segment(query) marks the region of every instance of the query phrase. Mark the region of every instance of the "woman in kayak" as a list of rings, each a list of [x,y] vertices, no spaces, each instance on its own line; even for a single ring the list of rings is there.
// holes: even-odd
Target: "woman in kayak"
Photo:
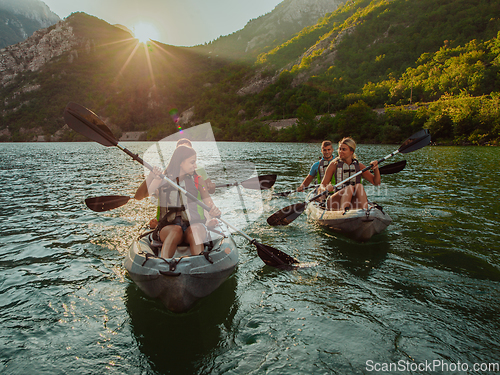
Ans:
[[[205,186],[210,194],[214,194],[216,186],[207,175],[204,168],[197,168],[195,172],[198,175],[203,178]],[[186,138],[180,138],[176,144],[176,148],[180,146],[180,145],[184,145],[188,147],[193,148],[190,140]],[[159,219],[157,212],[157,217],[152,218],[149,222],[149,227],[154,230],[158,224]],[[145,180],[138,190],[140,195],[144,194],[147,188]]]
[[[196,174],[196,154],[195,149],[182,145],[176,148],[164,173],[168,178],[199,199],[197,200],[191,199],[169,184],[160,177],[161,169],[157,167],[149,174],[144,183],[140,186],[135,195],[135,199],[140,199],[153,194],[158,196],[160,208],[160,219],[152,237],[162,242],[161,256],[165,258],[172,258],[179,243],[185,242],[189,244],[192,255],[199,255],[203,250],[207,232],[205,224],[206,220],[203,208],[195,202],[202,200],[207,206],[212,207],[208,214],[213,218],[220,216],[221,212],[214,204],[206,188],[203,178]],[[215,226],[215,218],[207,224]]]
[[[326,206],[328,210],[340,210],[368,208],[368,202],[366,193],[361,182],[361,176],[376,186],[380,185],[381,179],[376,160],[371,162],[373,173],[366,171],[356,177],[351,179],[336,189],[334,187],[331,182],[334,175],[336,184],[345,180],[366,167],[363,164],[359,163],[355,156],[356,143],[352,138],[346,137],[339,142],[338,155],[329,165],[326,171],[318,191],[320,193],[326,190],[330,192],[336,191],[327,199]]]

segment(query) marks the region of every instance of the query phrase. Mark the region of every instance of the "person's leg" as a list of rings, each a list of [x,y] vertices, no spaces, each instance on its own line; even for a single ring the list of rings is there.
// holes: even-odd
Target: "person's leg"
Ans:
[[[327,201],[326,206],[328,210],[331,210],[336,211],[340,210],[340,205],[341,197],[340,192],[341,191],[337,192],[328,198]]]
[[[359,209],[367,209],[368,207],[368,202],[366,193],[362,184],[356,184],[354,188],[353,199],[352,199],[354,207],[354,208]]]
[[[340,210],[344,211],[347,209],[353,208],[351,203],[354,192],[354,188],[351,184],[341,191],[342,192],[340,204]]]
[[[353,190],[351,185],[347,187],[342,189],[334,194],[328,199],[327,204],[327,209],[336,211],[340,210],[344,211],[346,207],[350,207],[350,203],[352,198]]]
[[[174,255],[178,244],[182,242],[183,235],[183,231],[180,225],[167,225],[161,229],[160,234],[160,238],[163,243],[161,253],[161,257],[166,258],[172,258]]]
[[[204,242],[206,238],[206,230],[204,224],[197,223],[189,226],[184,233],[184,237],[186,241],[190,244],[190,250],[192,255],[197,255],[201,253],[204,249]]]

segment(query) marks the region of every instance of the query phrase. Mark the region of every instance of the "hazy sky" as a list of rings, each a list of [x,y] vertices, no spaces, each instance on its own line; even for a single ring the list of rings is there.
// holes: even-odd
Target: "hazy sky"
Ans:
[[[157,35],[150,36],[151,38],[167,44],[189,46],[200,44],[216,39],[220,36],[229,34],[243,28],[249,20],[256,18],[273,10],[282,0],[42,0],[62,19],[74,12],[81,11],[104,20],[111,24],[123,24],[135,32],[140,28],[135,25],[151,25],[156,29],[149,32],[153,35],[157,30]]]

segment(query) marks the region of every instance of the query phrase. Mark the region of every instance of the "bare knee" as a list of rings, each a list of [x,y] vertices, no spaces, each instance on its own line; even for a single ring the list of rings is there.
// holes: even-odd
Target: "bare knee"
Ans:
[[[178,239],[180,243],[182,239],[183,232],[181,227],[177,225],[168,225],[161,229],[160,234],[160,238],[163,243],[168,237],[169,241],[170,241]]]

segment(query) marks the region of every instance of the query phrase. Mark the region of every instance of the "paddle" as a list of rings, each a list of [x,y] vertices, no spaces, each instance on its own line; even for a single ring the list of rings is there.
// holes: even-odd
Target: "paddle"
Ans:
[[[405,168],[406,164],[406,160],[403,160],[398,162],[385,165],[381,167],[379,167],[379,171],[381,175],[384,174],[392,174],[397,173],[401,171]],[[292,191],[287,191],[278,193],[274,193],[273,196],[277,196],[284,197],[296,192],[298,191],[296,190],[290,190]],[[312,188],[316,188],[320,185],[319,184],[315,185],[312,185],[304,188],[304,190],[310,189]]]
[[[95,212],[102,212],[111,210],[125,205],[133,197],[116,195],[111,195],[109,196],[105,196],[93,197],[85,199],[86,206]],[[241,182],[237,182],[230,184],[215,185],[217,188],[242,185],[243,186],[250,189],[259,189],[256,184],[259,184],[262,190],[271,188],[276,181],[277,175],[264,175],[262,176],[257,176]]]
[[[69,103],[65,109],[64,114],[65,121],[68,126],[77,132],[105,146],[115,146],[130,156],[135,160],[153,172],[153,167],[146,162],[136,154],[133,153],[121,145],[101,119],[95,114],[86,108],[75,103]],[[268,265],[280,268],[292,268],[299,263],[296,259],[270,246],[261,244],[246,234],[223,219],[219,218],[226,225],[239,233],[254,245],[256,246],[259,257]],[[198,199],[162,174],[161,177],[169,184],[193,200]],[[209,212],[210,208],[203,201],[198,201],[197,204]],[[124,198],[117,198],[118,202]]]
[[[93,197],[85,199],[85,203],[87,207],[96,212],[103,212],[115,209],[124,205],[131,199],[134,199],[128,196],[110,195],[112,196],[105,196]]]
[[[301,215],[309,203],[323,196],[329,194],[327,190],[313,197],[307,201],[288,206],[276,212],[267,219],[268,224],[272,226],[283,226],[287,225],[293,221],[299,216]],[[378,164],[399,153],[409,153],[417,150],[429,144],[431,139],[431,135],[427,129],[424,129],[410,136],[398,149],[382,159],[378,160]],[[371,164],[363,169],[346,179],[336,184],[335,188],[339,187],[349,180],[361,174],[371,168]]]
[[[218,188],[236,186],[240,185],[248,189],[263,190],[270,189],[274,184],[277,177],[276,173],[271,175],[266,175],[254,177],[248,179],[241,182],[237,182],[217,185],[214,187]]]

